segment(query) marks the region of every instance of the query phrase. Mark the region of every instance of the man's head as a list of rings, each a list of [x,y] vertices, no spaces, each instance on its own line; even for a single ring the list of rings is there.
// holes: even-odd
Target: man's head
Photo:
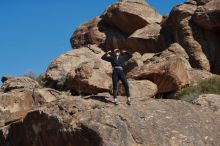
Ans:
[[[119,56],[120,54],[120,50],[118,49],[114,49],[114,52],[116,56]]]

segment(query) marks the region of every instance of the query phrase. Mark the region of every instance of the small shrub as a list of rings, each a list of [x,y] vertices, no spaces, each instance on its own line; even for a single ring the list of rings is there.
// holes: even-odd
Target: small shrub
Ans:
[[[214,78],[207,79],[202,81],[198,84],[194,86],[185,87],[179,90],[176,95],[179,98],[177,99],[184,100],[190,102],[192,101],[200,95],[203,94],[220,94],[220,77],[212,77]]]
[[[45,80],[44,82],[42,78],[40,74],[39,76],[34,73],[34,72],[31,71],[26,73],[22,76],[28,77],[38,82],[40,86],[44,87],[43,86],[45,85]]]
[[[37,80],[38,77],[34,72],[30,71],[26,73],[22,76],[28,77],[34,80]]]

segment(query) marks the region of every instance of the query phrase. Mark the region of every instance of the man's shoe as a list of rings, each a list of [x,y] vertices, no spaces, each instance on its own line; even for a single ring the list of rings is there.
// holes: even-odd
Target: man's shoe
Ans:
[[[131,100],[127,100],[127,105],[131,105]]]
[[[117,105],[119,105],[119,103],[116,97],[114,100],[114,104]]]

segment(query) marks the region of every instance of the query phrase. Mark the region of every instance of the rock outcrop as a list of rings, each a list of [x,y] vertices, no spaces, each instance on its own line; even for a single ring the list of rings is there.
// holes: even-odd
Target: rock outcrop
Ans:
[[[219,135],[220,126],[215,116],[214,112],[208,109],[193,105],[187,102],[171,100],[157,100],[135,101],[131,108],[121,105],[117,107],[108,103],[100,102],[96,100],[86,100],[78,98],[72,98],[58,101],[42,107],[41,109],[31,112],[25,117],[23,121],[15,123],[1,129],[4,136],[0,136],[1,143],[11,146],[12,145],[27,145],[32,146],[36,145],[41,146],[49,145],[58,146],[64,145],[75,146],[76,144],[80,146],[95,146],[99,145],[108,146],[131,146],[135,145],[144,146],[149,146],[156,145],[161,146],[165,145],[174,146],[183,146],[186,144],[191,146],[198,145],[202,146],[209,145],[219,145]]]
[[[198,68],[220,74],[219,73],[219,49],[220,45],[219,40],[219,24],[218,20],[219,16],[219,7],[218,5],[219,1],[217,0],[204,1],[198,0],[194,0],[179,5],[174,7],[168,18],[164,21],[162,25],[161,36],[164,36],[163,41],[169,45],[170,43],[177,42],[184,48],[189,56],[191,66],[194,68]]]
[[[220,0],[190,0],[173,8],[169,15],[162,17],[143,0],[120,0],[111,5],[99,16],[79,26],[70,39],[73,50],[67,52],[55,59],[41,76],[45,86],[40,86],[37,81],[26,77],[15,77],[5,76],[1,79],[3,84],[0,90],[0,146],[101,146],[216,146],[220,145],[220,101],[219,95],[208,94],[200,96],[191,103],[173,99],[158,99],[154,97],[176,98],[172,97],[179,88],[190,85],[195,85],[202,80],[217,76],[213,73],[220,74],[220,43],[219,39],[220,25]],[[128,78],[132,100],[132,106],[126,105],[126,99],[123,86],[119,84],[119,103],[116,107],[109,92],[112,83],[111,78],[112,68],[109,62],[101,60],[101,56],[108,50],[115,48],[124,49],[132,53],[133,57],[125,63],[124,70]]]

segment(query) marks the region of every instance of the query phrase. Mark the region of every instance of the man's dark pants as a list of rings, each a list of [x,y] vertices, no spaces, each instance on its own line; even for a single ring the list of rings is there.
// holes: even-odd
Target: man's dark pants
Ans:
[[[121,80],[123,85],[125,89],[126,96],[129,97],[130,97],[129,87],[128,82],[126,78],[126,76],[123,70],[121,69],[114,68],[112,76],[113,86],[113,94],[114,98],[117,98],[118,85],[118,81]]]

